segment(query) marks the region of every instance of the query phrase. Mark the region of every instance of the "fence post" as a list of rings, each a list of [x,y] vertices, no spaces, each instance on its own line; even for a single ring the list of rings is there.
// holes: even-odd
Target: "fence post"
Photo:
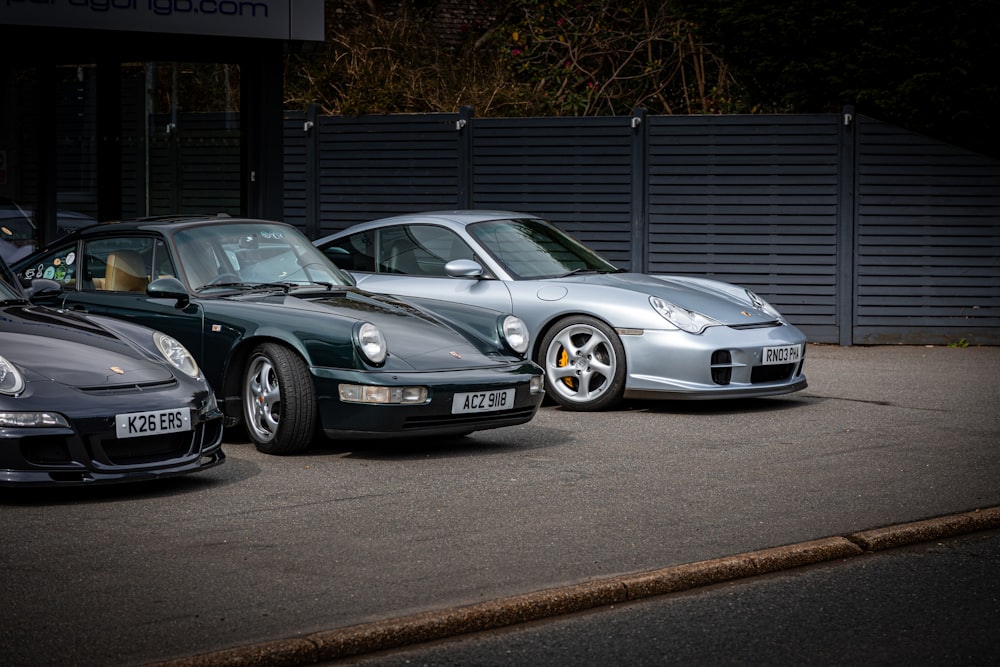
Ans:
[[[304,210],[305,218],[305,230],[310,239],[319,238],[321,229],[320,213],[319,162],[319,145],[320,129],[317,124],[317,113],[318,105],[310,104],[307,108],[303,130],[306,136],[305,143],[305,162],[304,166],[305,194]]]
[[[854,129],[857,124],[853,106],[845,106],[839,118],[839,152],[837,238],[836,277],[836,318],[838,330],[838,341],[840,346],[851,346],[853,342],[854,313],[856,308],[855,293],[856,276],[855,272],[856,260],[855,237],[857,214],[856,190],[857,180],[856,159],[857,133]]]
[[[630,121],[632,131],[631,182],[631,272],[644,273],[648,270],[648,205],[647,201],[648,185],[648,145],[647,114],[645,109],[639,107],[633,111]]]
[[[465,105],[460,108],[459,117],[456,123],[456,130],[459,136],[457,167],[457,179],[456,206],[460,209],[472,208],[472,122],[475,109],[471,106]]]

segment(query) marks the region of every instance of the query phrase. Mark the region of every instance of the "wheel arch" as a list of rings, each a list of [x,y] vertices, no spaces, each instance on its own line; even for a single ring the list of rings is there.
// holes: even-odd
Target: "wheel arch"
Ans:
[[[241,340],[231,350],[225,366],[221,391],[222,406],[227,418],[227,424],[233,426],[242,425],[243,417],[241,398],[243,374],[250,355],[259,345],[266,343],[274,343],[290,349],[300,356],[307,365],[311,365],[311,361],[302,344],[298,341],[290,340],[284,336],[263,332]]]
[[[566,318],[575,317],[588,317],[597,320],[601,322],[613,330],[616,328],[603,317],[590,311],[578,310],[568,310],[548,316],[544,321],[540,323],[536,332],[532,334],[533,338],[531,344],[531,359],[537,363],[542,353],[542,342],[551,329],[558,323]]]

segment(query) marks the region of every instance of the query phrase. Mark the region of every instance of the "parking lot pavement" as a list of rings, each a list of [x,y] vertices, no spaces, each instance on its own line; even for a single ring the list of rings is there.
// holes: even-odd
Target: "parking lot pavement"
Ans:
[[[257,664],[284,665],[333,664],[343,659],[544,620],[602,607],[608,607],[789,570],[810,565],[837,562],[922,543],[931,542],[1000,528],[1000,506],[981,510],[859,532],[650,571],[609,578],[470,605],[405,616],[328,631],[161,663],[161,667],[220,667]],[[494,655],[489,661],[475,664],[496,664]],[[407,658],[394,664],[411,664]]]
[[[0,661],[7,665],[288,664],[305,664],[498,622],[512,622],[633,596],[651,595],[732,576],[832,558],[849,560],[904,539],[930,539],[936,530],[977,530],[993,523],[1000,503],[1000,383],[1000,348],[840,347],[810,344],[806,359],[809,388],[788,396],[724,402],[635,402],[606,413],[572,413],[546,406],[531,423],[446,441],[332,442],[300,457],[262,455],[246,442],[226,442],[227,464],[201,474],[150,486],[0,495],[6,546],[0,552],[6,602],[0,613]]]
[[[1000,635],[1000,530],[987,530],[877,552],[860,557],[834,560],[669,595],[662,595],[529,623],[321,663],[328,666],[395,667],[460,665],[466,667],[524,666],[577,667],[692,665],[705,666],[798,665],[995,665]]]

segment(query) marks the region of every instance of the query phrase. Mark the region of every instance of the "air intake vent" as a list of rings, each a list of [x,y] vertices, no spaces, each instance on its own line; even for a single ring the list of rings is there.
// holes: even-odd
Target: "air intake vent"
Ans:
[[[732,354],[727,350],[718,350],[712,353],[711,362],[711,374],[713,382],[719,385],[729,385],[732,378]]]

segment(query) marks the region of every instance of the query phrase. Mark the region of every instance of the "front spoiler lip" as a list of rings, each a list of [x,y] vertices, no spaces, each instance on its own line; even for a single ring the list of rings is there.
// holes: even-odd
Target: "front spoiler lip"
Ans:
[[[711,400],[764,397],[786,394],[796,392],[806,388],[808,384],[805,377],[801,377],[798,381],[777,385],[757,385],[749,386],[745,385],[733,386],[702,387],[694,389],[676,388],[659,390],[643,389],[626,389],[623,396],[627,399],[640,400],[661,399],[678,400]]]
[[[23,469],[7,470],[0,476],[0,488],[19,488],[102,485],[111,484],[132,484],[201,472],[225,463],[226,457],[221,444],[200,453],[199,456],[179,465],[173,465],[159,469],[135,470],[119,472],[103,472],[80,467],[53,469],[27,470]]]

